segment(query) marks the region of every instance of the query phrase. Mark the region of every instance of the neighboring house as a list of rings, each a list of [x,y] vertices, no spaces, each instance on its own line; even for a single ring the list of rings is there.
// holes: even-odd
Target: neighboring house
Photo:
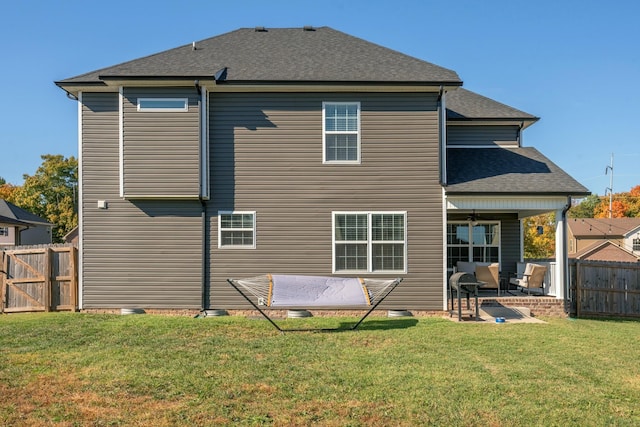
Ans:
[[[77,226],[76,226],[64,236],[63,237],[64,242],[66,243],[70,243],[76,245],[78,245],[79,241],[79,230]]]
[[[578,218],[568,220],[568,253],[570,257],[584,259],[585,254],[589,254],[590,259],[617,261],[626,261],[635,262],[640,255],[640,218]],[[611,245],[601,245],[607,241]],[[597,249],[598,256],[593,252]],[[608,253],[603,252],[606,247]]]
[[[570,258],[578,260],[598,261],[621,262],[636,262],[640,261],[640,255],[634,255],[634,253],[625,249],[614,242],[609,240],[605,240],[594,243],[575,253],[569,254]]]
[[[47,244],[52,242],[52,229],[54,225],[44,219],[25,210],[5,200],[0,199],[0,246]]]
[[[245,308],[249,306],[225,280],[274,273],[331,276],[404,277],[402,285],[385,301],[385,308],[444,310],[448,276],[457,261],[500,262],[502,274],[513,273],[523,256],[521,218],[551,211],[557,213],[557,247],[564,247],[564,216],[573,196],[584,197],[590,192],[536,150],[522,145],[522,132],[539,118],[464,89],[456,72],[327,28],[242,29],[55,83],[78,101],[80,128],[80,308]],[[566,253],[557,253],[557,279],[563,284],[567,264]],[[563,286],[558,286],[557,298],[563,298]]]

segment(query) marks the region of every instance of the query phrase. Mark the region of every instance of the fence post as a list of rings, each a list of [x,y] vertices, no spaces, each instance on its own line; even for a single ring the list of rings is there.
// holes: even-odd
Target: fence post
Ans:
[[[77,260],[78,252],[77,247],[73,246],[69,248],[69,268],[71,275],[70,287],[70,291],[71,305],[73,305],[75,312],[78,308],[78,277]]]
[[[581,311],[581,298],[582,294],[581,290],[582,286],[582,273],[581,262],[577,259],[576,264],[576,317],[580,319]]]
[[[1,287],[0,292],[0,313],[3,313],[5,308],[6,302],[6,280],[8,276],[8,257],[3,249],[2,254],[2,272],[0,272],[0,283]]]
[[[51,278],[52,274],[52,265],[54,258],[52,255],[52,251],[49,246],[45,251],[44,269],[45,269],[43,276],[44,276],[44,306],[45,312],[49,312],[51,310],[52,302],[52,282]]]

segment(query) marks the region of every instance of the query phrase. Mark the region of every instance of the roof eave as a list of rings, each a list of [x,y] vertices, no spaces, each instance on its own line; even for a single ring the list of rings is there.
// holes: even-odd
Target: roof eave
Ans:
[[[447,186],[443,186],[447,195],[472,196],[477,196],[481,195],[485,196],[489,195],[494,196],[541,196],[548,197],[546,196],[560,197],[558,196],[567,197],[575,197],[583,195],[588,195],[591,193],[574,191],[568,192],[556,192],[552,191],[542,192],[529,192],[525,191],[501,192],[479,191],[463,190],[458,191],[454,190],[448,190]]]

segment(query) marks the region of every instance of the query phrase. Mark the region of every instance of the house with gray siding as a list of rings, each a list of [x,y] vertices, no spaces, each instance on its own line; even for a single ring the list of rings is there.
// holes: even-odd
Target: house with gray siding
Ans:
[[[522,133],[539,118],[464,89],[456,72],[326,27],[273,28],[246,28],[56,82],[59,87],[78,102],[80,206],[79,243],[80,273],[80,305],[82,309],[135,307],[164,309],[248,308],[248,304],[225,280],[269,273],[405,279],[383,305],[387,309],[443,310],[446,306],[447,279],[458,261],[498,262],[503,273],[515,272],[517,262],[522,261],[522,219],[539,213],[557,211],[559,248],[564,248],[564,215],[572,197],[588,195],[589,191],[534,148],[522,145]],[[556,274],[562,283],[566,266],[566,251],[558,250]],[[559,285],[556,297],[565,297]]]
[[[3,199],[0,199],[0,247],[6,247],[20,245],[48,244],[52,242],[52,230],[54,226],[46,220],[11,203]]]

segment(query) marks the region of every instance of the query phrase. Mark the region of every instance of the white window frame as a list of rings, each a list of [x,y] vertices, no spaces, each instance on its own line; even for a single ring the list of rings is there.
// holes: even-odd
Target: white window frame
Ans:
[[[406,274],[408,270],[408,249],[407,220],[407,211],[332,211],[332,272],[344,274],[355,273],[380,274]],[[336,265],[336,245],[345,243],[358,243],[367,245],[367,266],[366,270],[337,270]],[[404,218],[404,240],[398,240],[372,241],[372,217],[376,215],[402,215]],[[386,244],[403,244],[403,254],[404,262],[403,269],[399,270],[373,270],[373,246],[378,242],[382,242]],[[343,240],[336,240],[336,215],[367,215],[367,241]]]
[[[9,227],[1,226],[0,227],[0,236],[9,236]]]
[[[256,211],[218,211],[218,249],[256,249],[256,240],[257,236],[256,229]],[[253,234],[253,245],[222,245],[222,233],[225,231],[251,231]],[[222,215],[246,215],[249,214],[253,216],[253,222],[251,228],[222,228]]]
[[[322,104],[322,148],[323,164],[361,164],[361,102],[338,102],[324,101]],[[357,131],[328,131],[326,128],[326,108],[330,105],[355,105],[357,108]],[[349,134],[356,135],[357,143],[357,158],[354,160],[328,160],[327,155],[326,136],[329,134]]]
[[[466,262],[483,262],[481,261],[473,261],[473,249],[476,247],[490,247],[488,248],[496,247],[496,245],[473,245],[473,227],[480,225],[497,225],[498,229],[498,242],[497,246],[498,250],[498,261],[494,261],[499,263],[501,259],[502,237],[502,229],[500,220],[483,220],[474,222],[468,221],[447,221],[447,234],[446,238],[447,254],[448,257],[448,247],[467,247],[469,250]],[[467,225],[469,229],[468,244],[448,244],[448,229],[449,225]]]
[[[137,98],[137,111],[144,112],[188,112],[188,98],[148,98]],[[179,108],[171,107],[146,107],[141,104],[148,102],[155,102],[153,101],[162,102],[182,102],[184,106]]]
[[[635,252],[640,251],[640,238],[635,237],[633,238],[632,239],[632,251]]]

